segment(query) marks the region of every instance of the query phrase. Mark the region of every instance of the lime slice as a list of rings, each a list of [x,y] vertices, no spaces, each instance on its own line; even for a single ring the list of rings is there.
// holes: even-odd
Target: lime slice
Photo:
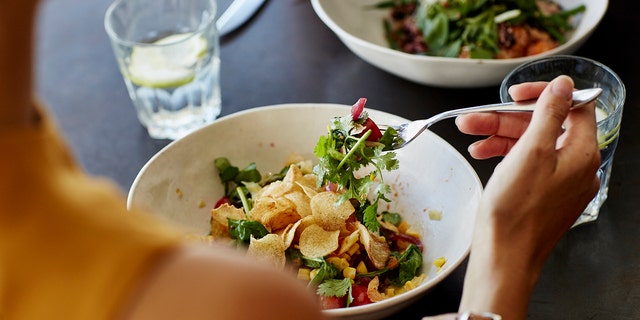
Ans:
[[[619,127],[617,127],[607,133],[599,129],[597,131],[597,137],[599,149],[603,149],[613,141],[614,141],[617,136],[619,131]],[[596,116],[596,121],[598,122],[606,118],[609,115],[605,111],[598,107],[597,106],[595,110]]]
[[[198,36],[193,36],[193,33],[182,33],[168,36],[152,43],[157,46],[137,46],[133,48],[130,60],[127,77],[136,85],[157,88],[177,87],[193,81],[195,77],[195,71],[194,66],[197,62],[206,52],[207,44],[206,40]]]

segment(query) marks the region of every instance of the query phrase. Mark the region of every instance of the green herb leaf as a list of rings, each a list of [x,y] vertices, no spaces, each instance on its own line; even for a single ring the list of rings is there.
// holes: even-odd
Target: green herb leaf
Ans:
[[[303,263],[307,266],[314,269],[318,269],[318,271],[314,277],[310,281],[309,285],[318,285],[326,280],[335,279],[339,275],[339,271],[336,266],[332,264],[327,262],[322,258],[312,258],[302,257]]]
[[[392,283],[397,286],[402,286],[408,281],[414,278],[420,270],[422,263],[423,258],[419,248],[415,244],[410,244],[402,254],[398,258],[399,267],[397,269],[391,270],[395,273],[395,277],[390,278]]]
[[[257,239],[259,239],[269,234],[268,230],[260,223],[256,221],[250,220],[237,220],[228,218],[228,227],[231,238],[239,241],[243,243],[248,243],[252,236]]]
[[[380,225],[377,219],[377,204],[380,200],[389,201],[385,194],[390,192],[391,188],[383,182],[382,172],[398,169],[399,163],[394,152],[387,152],[402,141],[395,130],[387,130],[378,141],[366,141],[372,130],[362,132],[363,125],[368,119],[368,112],[363,112],[357,121],[353,121],[351,115],[335,118],[331,121],[327,135],[320,137],[314,149],[314,153],[318,159],[318,164],[313,168],[313,172],[317,177],[317,187],[321,187],[330,183],[335,184],[341,193],[339,203],[353,199],[357,200],[361,206],[367,205],[362,216],[363,222],[371,231],[378,231]],[[368,198],[373,191],[375,198],[369,205]],[[363,167],[369,172],[363,175],[362,171]]]
[[[395,226],[399,226],[402,221],[401,215],[397,213],[393,213],[385,211],[382,214],[382,220],[389,223],[393,224]]]
[[[331,296],[340,297],[344,296],[350,292],[351,288],[351,280],[348,278],[341,279],[330,279],[323,282],[319,285],[316,291],[318,295],[325,296]]]
[[[224,186],[225,194],[230,200],[233,205],[237,207],[243,207],[243,197],[250,197],[249,191],[243,186],[243,182],[260,182],[262,177],[260,173],[257,169],[256,164],[252,163],[241,171],[238,167],[233,166],[227,158],[223,157],[214,159],[214,165],[218,170],[218,174]]]
[[[369,205],[364,209],[363,214],[363,222],[366,227],[371,231],[373,232],[377,232],[381,226],[378,220],[377,219],[377,205]]]

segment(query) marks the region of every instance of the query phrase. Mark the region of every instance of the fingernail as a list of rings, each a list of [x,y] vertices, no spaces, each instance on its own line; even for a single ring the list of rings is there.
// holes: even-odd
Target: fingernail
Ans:
[[[567,100],[572,100],[572,93],[574,86],[573,80],[567,76],[560,76],[552,81],[551,86],[551,92],[555,95],[563,98]]]

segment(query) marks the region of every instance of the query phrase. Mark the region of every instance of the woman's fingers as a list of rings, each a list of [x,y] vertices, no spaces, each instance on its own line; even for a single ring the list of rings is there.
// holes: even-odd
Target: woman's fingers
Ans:
[[[512,85],[508,90],[510,96],[516,101],[520,101],[538,98],[542,92],[549,83],[545,81],[539,81],[537,82],[530,82],[519,84]]]
[[[460,116],[456,118],[455,123],[459,130],[465,134],[476,135],[482,135],[486,136],[495,135],[513,138],[519,138],[526,129],[531,119],[531,112],[521,112],[493,113],[475,113]]]
[[[517,139],[507,138],[499,136],[491,136],[486,139],[481,140],[476,142],[472,144],[468,147],[468,151],[474,159],[482,160],[500,156],[505,156],[511,149],[517,141]]]
[[[527,140],[527,143],[546,145],[554,145],[558,137],[559,130],[561,130],[572,104],[572,94],[574,86],[573,80],[566,76],[560,76],[550,82],[538,99],[536,110],[532,116],[531,123],[522,137],[522,140]]]

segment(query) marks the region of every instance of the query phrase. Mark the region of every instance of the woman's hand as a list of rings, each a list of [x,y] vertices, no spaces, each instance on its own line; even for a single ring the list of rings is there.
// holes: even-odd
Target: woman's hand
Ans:
[[[456,124],[461,132],[468,134],[487,136],[489,137],[479,141],[469,146],[468,150],[473,158],[480,159],[487,159],[493,157],[506,155],[524,132],[531,120],[531,112],[514,113],[509,112],[507,113],[476,113],[459,116],[456,120]],[[510,95],[517,101],[527,100],[537,98],[547,85],[547,82],[536,82],[517,85],[512,86],[509,90]]]
[[[596,172],[601,161],[597,143],[594,104],[570,111],[573,81],[565,76],[561,76],[548,83],[528,83],[510,87],[510,94],[517,100],[534,98],[540,94],[534,113],[530,116],[510,114],[472,115],[459,118],[457,123],[462,131],[474,134],[487,134],[491,136],[470,146],[470,151],[474,157],[481,158],[506,155],[488,182],[479,207],[468,270],[460,310],[477,312],[488,311],[502,314],[505,319],[524,319],[530,296],[544,262],[553,248],[574,222],[598,190],[599,182]]]

